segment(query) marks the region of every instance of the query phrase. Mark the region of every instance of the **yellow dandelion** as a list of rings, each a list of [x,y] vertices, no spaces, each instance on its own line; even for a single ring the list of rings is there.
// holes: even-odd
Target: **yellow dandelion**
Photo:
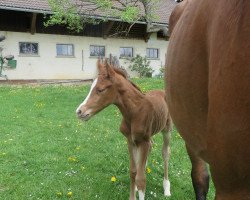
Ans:
[[[62,197],[62,192],[57,192],[56,195],[58,197]]]
[[[116,180],[117,180],[115,176],[112,176],[111,178],[111,182],[116,182]]]
[[[80,150],[80,146],[77,146],[76,149],[78,152]]]
[[[151,170],[148,166],[146,170],[148,174],[151,173]]]
[[[72,156],[68,158],[68,161],[73,162],[77,162],[77,158]]]
[[[81,166],[81,170],[84,171],[85,169],[85,167],[83,166]]]
[[[68,198],[71,198],[73,194],[72,191],[69,191],[67,194]]]

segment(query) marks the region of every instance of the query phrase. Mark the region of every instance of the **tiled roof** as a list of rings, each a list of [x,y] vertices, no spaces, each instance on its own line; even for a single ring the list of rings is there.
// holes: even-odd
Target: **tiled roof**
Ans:
[[[29,11],[45,12],[49,12],[51,11],[47,0],[0,0],[0,8],[2,9],[25,10]]]
[[[49,5],[48,4],[48,0],[0,0],[0,9],[15,10],[25,11],[29,12],[46,13],[51,13],[51,10]],[[156,20],[155,23],[163,24],[167,24],[169,20],[169,17],[176,4],[175,0],[161,0],[161,1],[158,6],[157,14],[159,15],[159,19]]]
[[[158,14],[160,18],[159,21],[156,22],[160,23],[167,23],[168,25],[169,19],[169,18],[173,10],[177,4],[175,1],[176,0],[162,0],[160,5],[158,7],[157,14]]]

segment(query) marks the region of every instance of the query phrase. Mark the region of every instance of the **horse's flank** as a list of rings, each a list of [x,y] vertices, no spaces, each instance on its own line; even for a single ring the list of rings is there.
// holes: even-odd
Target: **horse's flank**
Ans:
[[[197,197],[205,199],[208,188],[207,174],[203,160],[207,161],[210,165],[211,172],[216,189],[216,200],[241,200],[250,198],[250,108],[249,104],[250,100],[250,6],[250,0],[190,0],[180,4],[171,15],[170,25],[171,33],[166,62],[166,93],[170,112],[176,126],[187,144],[193,165],[192,175]]]

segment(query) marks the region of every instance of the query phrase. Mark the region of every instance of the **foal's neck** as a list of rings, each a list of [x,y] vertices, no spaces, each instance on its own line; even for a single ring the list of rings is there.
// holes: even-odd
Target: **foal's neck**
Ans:
[[[115,104],[118,107],[122,114],[124,118],[130,118],[135,112],[137,107],[138,108],[140,104],[141,106],[142,101],[145,97],[143,93],[140,91],[127,80],[123,78],[121,78],[121,82],[120,80],[117,88],[118,92],[117,98]]]

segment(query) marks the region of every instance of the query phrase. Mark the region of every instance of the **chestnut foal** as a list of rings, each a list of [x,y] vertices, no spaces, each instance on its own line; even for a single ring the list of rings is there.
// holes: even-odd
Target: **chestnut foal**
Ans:
[[[164,179],[163,184],[165,196],[170,196],[170,183],[168,177],[168,165],[170,150],[169,143],[172,126],[172,122],[170,117],[165,99],[165,95],[164,91],[158,90],[154,90],[147,93],[143,94],[138,87],[127,79],[125,73],[117,68],[111,67],[106,60],[103,64],[99,58],[97,63],[98,71],[98,77],[94,80],[89,93],[83,103],[77,108],[76,112],[79,118],[86,121],[94,115],[106,107],[112,104],[116,105],[122,114],[123,118],[120,126],[120,130],[127,139],[128,148],[130,157],[130,176],[131,180],[130,191],[130,200],[136,200],[136,190],[138,190],[140,200],[145,200],[146,180],[145,169],[148,155],[151,149],[151,137],[162,130],[163,136],[163,143],[162,154],[164,161]]]

